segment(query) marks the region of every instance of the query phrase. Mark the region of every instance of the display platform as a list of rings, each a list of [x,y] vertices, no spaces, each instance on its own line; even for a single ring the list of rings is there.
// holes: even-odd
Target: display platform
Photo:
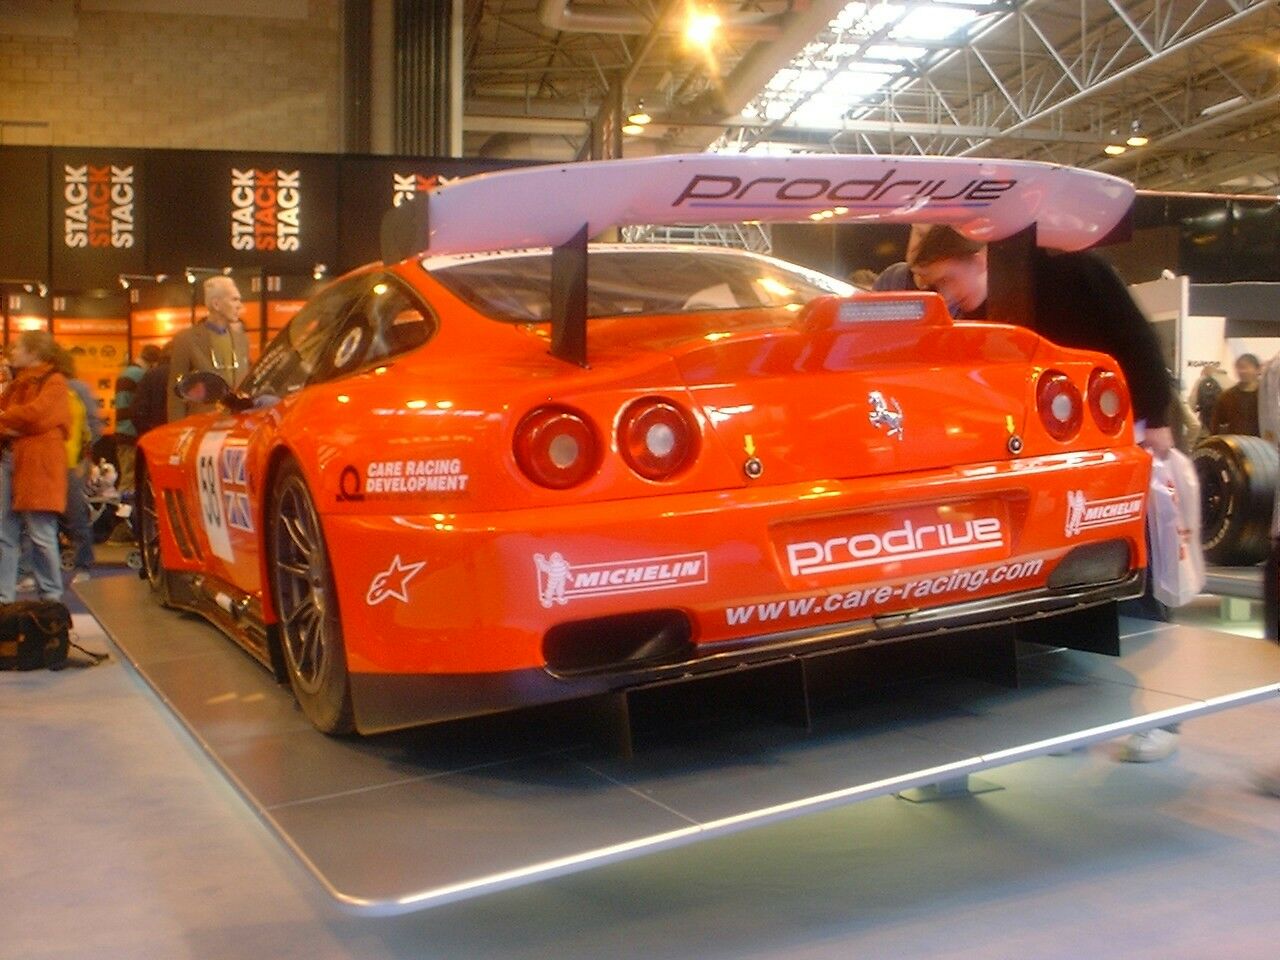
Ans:
[[[1213,566],[1206,568],[1206,579],[1204,592],[1217,596],[1260,601],[1264,599],[1263,566],[1245,567],[1219,567]]]
[[[157,607],[140,581],[119,577],[78,584],[77,591],[124,655],[249,803],[341,905],[358,914],[394,914],[414,911],[911,788],[956,783],[969,775],[1015,761],[1255,701],[1280,693],[1280,648],[1262,641],[1182,626],[1125,620],[1124,656],[1119,659],[1028,644],[1020,647],[1018,690],[962,677],[937,677],[875,690],[858,685],[847,700],[815,712],[809,731],[762,715],[668,730],[640,740],[635,756],[623,759],[596,744],[584,713],[571,705],[365,739],[333,740],[315,732],[267,672],[204,621]],[[674,717],[715,696],[713,684],[681,687],[685,701],[656,708]]]

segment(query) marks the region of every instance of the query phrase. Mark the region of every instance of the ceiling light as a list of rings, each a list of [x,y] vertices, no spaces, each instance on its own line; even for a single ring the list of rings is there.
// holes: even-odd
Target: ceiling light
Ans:
[[[1149,138],[1140,134],[1135,134],[1126,139],[1126,144],[1130,147],[1139,147],[1146,146],[1149,142]]]
[[[1104,147],[1104,153],[1110,156],[1118,156],[1126,152],[1127,147],[1121,144],[1109,144]]]
[[[722,23],[721,18],[714,11],[693,9],[685,26],[685,37],[688,42],[698,46],[707,47],[711,45]]]
[[[632,136],[637,136],[643,133],[645,128],[642,125],[634,123],[628,123],[622,127],[622,131],[625,135]]]
[[[636,111],[628,116],[628,123],[641,126],[649,124],[653,118],[645,111],[643,100],[640,100],[637,105]]]

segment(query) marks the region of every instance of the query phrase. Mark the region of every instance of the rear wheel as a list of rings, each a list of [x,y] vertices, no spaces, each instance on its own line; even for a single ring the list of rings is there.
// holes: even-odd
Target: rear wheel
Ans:
[[[1207,562],[1217,565],[1238,566],[1254,565],[1267,557],[1271,551],[1270,532],[1277,478],[1280,473],[1280,456],[1274,446],[1256,437],[1237,435],[1224,435],[1207,438],[1191,453],[1201,485],[1202,511],[1202,544]]]
[[[339,608],[332,571],[320,521],[302,472],[294,461],[286,461],[278,472],[272,490],[269,528],[268,561],[283,658],[290,685],[303,711],[316,728],[327,734],[346,734],[355,730]]]

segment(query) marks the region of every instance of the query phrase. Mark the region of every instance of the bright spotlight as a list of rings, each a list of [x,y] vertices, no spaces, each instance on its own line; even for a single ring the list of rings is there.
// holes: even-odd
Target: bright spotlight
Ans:
[[[696,9],[691,12],[685,28],[685,37],[688,42],[694,45],[704,47],[710,46],[722,24],[720,16],[713,11]]]

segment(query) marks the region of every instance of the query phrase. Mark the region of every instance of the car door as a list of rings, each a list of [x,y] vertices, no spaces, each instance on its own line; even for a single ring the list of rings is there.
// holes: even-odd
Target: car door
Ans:
[[[331,363],[333,342],[354,307],[366,294],[372,281],[367,275],[335,284],[308,302],[266,349],[241,388],[255,403],[251,408],[204,421],[189,442],[191,493],[198,508],[198,522],[207,548],[206,565],[208,572],[249,595],[260,594],[264,533],[261,522],[269,493],[266,487],[266,468],[278,426],[287,409],[288,399],[322,375]]]

